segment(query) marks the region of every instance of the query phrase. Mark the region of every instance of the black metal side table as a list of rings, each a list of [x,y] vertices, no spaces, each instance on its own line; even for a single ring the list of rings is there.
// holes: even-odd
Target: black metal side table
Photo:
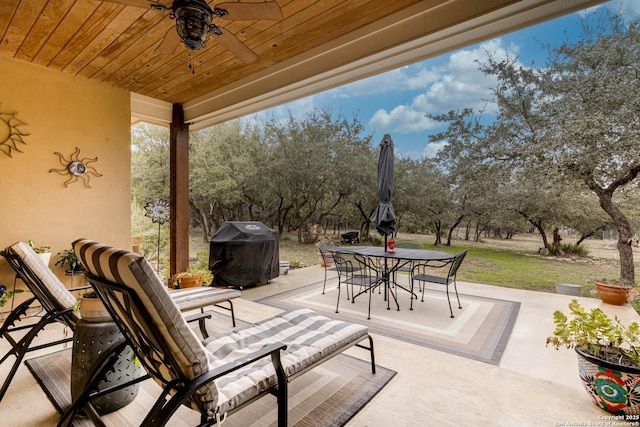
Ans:
[[[77,323],[73,338],[72,355],[71,390],[73,402],[78,398],[94,370],[96,361],[101,354],[113,343],[122,339],[122,334],[113,320],[105,321],[92,321],[83,318]],[[120,354],[112,370],[105,374],[103,379],[98,382],[98,391],[114,386],[124,384],[142,375],[143,372],[139,364],[135,363],[135,355],[128,345]],[[120,409],[133,401],[137,395],[140,384],[136,383],[91,401],[97,412],[101,415]]]

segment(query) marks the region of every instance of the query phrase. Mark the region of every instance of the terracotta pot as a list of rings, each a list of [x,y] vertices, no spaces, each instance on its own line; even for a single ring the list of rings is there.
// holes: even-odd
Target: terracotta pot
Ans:
[[[142,237],[137,236],[133,236],[135,237],[132,237],[132,252],[137,254],[141,254],[141,247]]]
[[[615,305],[624,305],[627,300],[628,293],[633,289],[633,286],[615,285],[607,284],[599,282],[594,282],[598,293],[603,302],[608,304]]]
[[[321,252],[317,252],[318,257],[321,267],[329,268],[332,264],[334,261],[333,257],[331,254],[327,254],[323,256]]]
[[[578,356],[578,365],[580,378],[585,389],[597,406],[613,414],[638,414],[640,410],[640,368],[633,366],[619,365],[595,357],[587,353],[581,347],[576,347],[575,350]]]
[[[179,279],[179,286],[181,289],[185,288],[189,288],[202,286],[203,280],[201,277],[185,277]]]
[[[88,298],[82,297],[80,301],[80,312],[81,318],[87,321],[92,322],[102,322],[111,320],[111,317],[109,313],[102,302],[99,298]]]

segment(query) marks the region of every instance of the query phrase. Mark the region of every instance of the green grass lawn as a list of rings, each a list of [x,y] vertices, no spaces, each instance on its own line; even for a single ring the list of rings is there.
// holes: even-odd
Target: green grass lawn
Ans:
[[[593,281],[607,277],[615,277],[619,275],[618,268],[612,263],[598,263],[586,258],[560,258],[503,249],[476,247],[471,247],[463,264],[458,272],[458,280],[522,289],[542,291],[553,291],[556,283],[568,283],[579,284],[586,288],[593,288]],[[454,253],[459,252],[463,248],[432,248]]]

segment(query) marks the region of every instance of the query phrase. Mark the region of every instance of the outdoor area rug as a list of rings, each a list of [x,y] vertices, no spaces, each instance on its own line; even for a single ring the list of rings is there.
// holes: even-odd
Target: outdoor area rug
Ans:
[[[302,427],[341,426],[347,422],[360,410],[392,379],[396,372],[376,365],[376,374],[372,374],[370,362],[358,359],[344,354],[340,354],[292,381],[289,385],[289,425]],[[67,349],[50,354],[29,359],[25,363],[41,386],[56,409],[61,413],[71,405],[70,385],[71,350]],[[161,389],[151,379],[143,382],[136,399],[124,408],[101,417],[107,426],[138,426],[159,394]],[[224,420],[224,427],[277,426],[277,406],[275,396],[265,396]],[[199,424],[199,417],[196,412],[182,407],[168,424],[173,427],[191,426]],[[76,427],[94,426],[88,418],[77,417],[74,423]]]
[[[327,279],[326,292],[322,294],[323,281],[318,282],[258,300],[258,302],[284,309],[306,307],[329,317],[367,325],[371,332],[434,349],[497,365],[503,353],[519,311],[520,303],[511,301],[461,294],[460,298],[463,309],[458,309],[454,292],[451,297],[455,318],[451,319],[445,291],[426,289],[424,301],[414,300],[414,311],[409,310],[410,299],[409,293],[403,290],[398,290],[399,312],[392,299],[391,310],[387,310],[387,304],[382,295],[375,291],[372,298],[371,319],[367,321],[368,294],[359,295],[354,303],[346,299],[345,286],[341,290],[339,313],[335,313],[337,297],[337,278]]]

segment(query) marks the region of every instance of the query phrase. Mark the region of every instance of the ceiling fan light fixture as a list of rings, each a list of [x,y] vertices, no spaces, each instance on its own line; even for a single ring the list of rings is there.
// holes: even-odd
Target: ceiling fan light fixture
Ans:
[[[211,9],[205,2],[197,1],[175,1],[173,7],[173,14],[175,18],[177,32],[185,46],[192,50],[198,50],[204,47],[208,38],[212,23],[213,13]]]

